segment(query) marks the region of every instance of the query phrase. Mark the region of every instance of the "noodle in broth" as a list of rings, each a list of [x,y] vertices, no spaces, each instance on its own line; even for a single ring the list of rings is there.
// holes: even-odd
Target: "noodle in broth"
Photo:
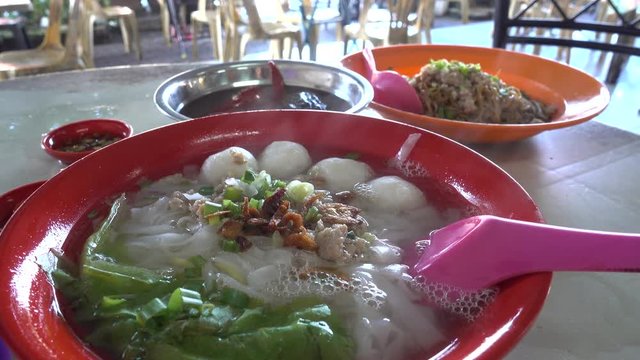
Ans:
[[[350,159],[330,158],[311,165],[309,155],[300,144],[279,141],[266,148],[257,159],[243,148],[233,147],[208,157],[196,178],[175,174],[153,182],[132,196],[121,196],[114,204],[110,215],[87,241],[78,267],[63,263],[52,275],[71,307],[75,322],[89,330],[83,339],[113,358],[134,359],[400,359],[426,352],[444,337],[436,322],[436,312],[422,302],[430,290],[409,274],[408,267],[402,263],[402,248],[449,221],[429,205],[419,188],[397,176],[376,177],[367,164]],[[265,163],[275,172],[298,174],[287,179],[274,179],[262,168]],[[280,159],[289,158],[282,169],[274,168]],[[485,293],[481,299],[486,304],[492,299]],[[323,190],[323,184],[338,191]]]

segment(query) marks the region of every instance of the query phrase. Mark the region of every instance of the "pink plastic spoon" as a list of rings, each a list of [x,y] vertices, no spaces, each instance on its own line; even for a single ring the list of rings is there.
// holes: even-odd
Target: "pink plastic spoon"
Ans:
[[[374,89],[374,101],[379,103],[396,109],[414,113],[423,114],[423,105],[414,88],[410,85],[406,79],[396,72],[388,70],[382,71],[377,70],[373,54],[370,48],[363,48],[363,54],[365,61],[367,73],[365,75],[372,85]]]
[[[427,282],[445,284],[472,291],[489,287],[502,281],[523,274],[546,271],[640,271],[640,235],[581,230],[483,215],[464,219],[430,233],[430,244],[421,256],[414,268],[415,272],[423,276]]]

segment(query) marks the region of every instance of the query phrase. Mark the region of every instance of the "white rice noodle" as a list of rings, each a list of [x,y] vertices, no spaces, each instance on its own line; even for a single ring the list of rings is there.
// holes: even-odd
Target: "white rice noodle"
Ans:
[[[366,219],[369,225],[369,230],[379,238],[386,239],[393,239],[395,245],[402,246],[407,241],[413,241],[426,238],[432,230],[442,227],[445,223],[445,221],[437,210],[430,206],[426,206],[421,208],[399,214],[395,214],[384,210],[384,208],[376,209],[364,210],[361,215]]]
[[[170,267],[179,267],[184,264],[184,261],[194,256],[199,256],[209,257],[217,250],[219,246],[218,236],[213,227],[206,226],[201,228],[193,234],[186,232],[170,232],[162,234],[158,234],[135,236],[131,236],[123,235],[119,240],[123,241],[130,254],[130,259],[137,265],[153,269],[160,269]],[[143,227],[138,233],[144,233]]]

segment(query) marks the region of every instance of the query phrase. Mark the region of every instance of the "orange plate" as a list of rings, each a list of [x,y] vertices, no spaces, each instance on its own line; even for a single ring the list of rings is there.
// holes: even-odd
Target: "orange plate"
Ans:
[[[535,135],[543,131],[571,126],[584,122],[594,117],[604,110],[609,102],[610,96],[606,87],[596,79],[584,72],[564,64],[536,56],[500,49],[475,47],[440,45],[400,45],[372,49],[379,70],[392,69],[404,75],[413,76],[426,64],[431,60],[444,59],[480,64],[483,71],[496,75],[507,83],[520,89],[533,98],[544,103],[555,105],[558,110],[551,122],[536,124],[497,124],[475,123],[444,119],[402,111],[374,102],[369,105],[386,118],[418,126],[444,135],[457,141],[475,143],[492,143],[518,140]],[[365,66],[362,53],[358,52],[345,57],[340,61],[347,68],[364,75]]]

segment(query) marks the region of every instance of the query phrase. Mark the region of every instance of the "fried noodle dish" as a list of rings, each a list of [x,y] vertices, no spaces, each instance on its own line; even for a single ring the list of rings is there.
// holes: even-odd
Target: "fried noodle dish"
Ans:
[[[482,123],[501,123],[524,124],[549,122],[556,110],[555,106],[547,105],[531,99],[517,88],[507,85],[497,77],[482,71],[479,64],[468,64],[458,61],[450,61],[442,59],[432,61],[421,69],[419,73],[409,80],[411,84],[416,90],[423,104],[425,115],[454,120]]]

